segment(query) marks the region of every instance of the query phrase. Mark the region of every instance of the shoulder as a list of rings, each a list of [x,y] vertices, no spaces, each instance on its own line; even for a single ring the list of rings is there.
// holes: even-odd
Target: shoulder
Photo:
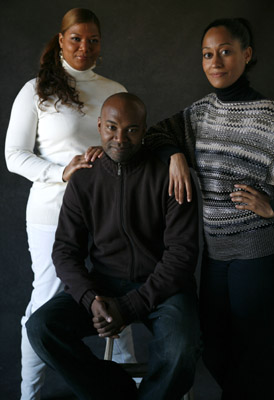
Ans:
[[[267,130],[273,134],[274,134],[274,128],[273,130],[274,120],[274,101],[266,99],[261,99],[263,100],[254,101],[242,105],[241,111],[246,111],[246,113],[253,122],[255,127],[260,130]]]
[[[38,104],[39,99],[36,90],[36,79],[32,79],[24,84],[24,85],[20,90],[15,98],[14,102],[13,103],[13,112],[19,113],[19,115],[24,115],[27,109],[28,110],[33,110],[36,114],[37,110]]]
[[[210,93],[199,100],[194,102],[190,107],[184,110],[185,113],[190,113],[191,115],[202,114],[209,112],[215,112],[217,109],[219,113],[221,109],[224,113],[231,112],[239,112],[244,115],[255,113],[254,116],[259,113],[261,115],[269,113],[273,114],[274,106],[274,101],[266,99],[261,99],[249,101],[221,102],[215,93]]]
[[[213,105],[217,103],[218,99],[216,94],[215,93],[211,93],[198,100],[193,103],[192,104],[189,108],[190,110],[194,110],[200,108],[200,107],[204,107],[211,104]]]
[[[93,184],[99,174],[101,173],[102,169],[102,164],[101,159],[97,158],[93,164],[92,168],[83,168],[78,170],[73,173],[69,182],[70,185],[70,183],[77,188],[81,188],[81,190],[86,188],[91,184]]]
[[[29,91],[33,93],[37,93],[36,92],[37,81],[36,78],[34,78],[30,80],[25,83],[21,90],[22,91]]]
[[[181,119],[186,123],[191,120],[191,123],[195,123],[196,120],[197,122],[200,118],[204,118],[204,115],[207,114],[210,109],[213,108],[213,109],[217,107],[217,97],[214,93],[210,93],[202,98],[193,102],[192,104],[181,111]]]
[[[95,74],[96,76],[96,80],[102,85],[108,87],[112,90],[118,93],[119,92],[125,92],[127,91],[125,87],[121,84],[115,81],[97,74]]]
[[[25,98],[29,99],[31,96],[32,98],[37,95],[36,92],[36,79],[31,79],[23,85],[23,86],[18,93],[17,97]]]
[[[269,99],[264,99],[262,100],[261,100],[254,102],[254,106],[258,105],[258,109],[265,110],[266,112],[270,112],[273,113],[274,111],[274,101]]]
[[[162,160],[159,156],[150,150],[146,148],[145,147],[144,154],[145,152],[146,162],[146,168],[148,168],[154,171],[155,171],[156,174],[160,176],[161,174],[164,176],[168,176],[169,170],[169,165]]]
[[[80,189],[82,190],[88,183],[92,178],[94,175],[94,170],[97,169],[93,166],[92,168],[83,168],[78,170],[74,172],[69,181],[68,185],[75,187],[77,190]],[[96,160],[96,162],[95,165],[97,162]]]

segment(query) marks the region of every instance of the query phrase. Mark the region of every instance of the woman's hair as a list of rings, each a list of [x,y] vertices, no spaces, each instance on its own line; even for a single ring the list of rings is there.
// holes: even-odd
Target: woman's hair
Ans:
[[[75,88],[70,84],[73,80],[73,78],[67,74],[62,66],[60,59],[60,55],[59,34],[57,33],[48,43],[45,48],[40,59],[40,67],[37,79],[37,91],[40,101],[39,107],[40,106],[47,101],[50,96],[57,96],[56,106],[59,101],[63,104],[67,105],[76,104],[80,112],[84,105],[79,99],[79,96]],[[75,8],[68,11],[64,16],[62,20],[60,32],[64,35],[64,34],[72,25],[82,23],[95,23],[101,36],[100,23],[96,15],[91,10],[80,8]]]
[[[255,56],[255,52],[254,39],[251,26],[248,20],[241,18],[225,18],[221,19],[217,19],[210,23],[205,29],[202,35],[201,43],[203,41],[204,37],[208,30],[214,27],[222,26],[226,28],[234,39],[237,39],[240,43],[243,50],[250,46],[252,49],[252,58],[246,66],[246,70],[248,70],[256,64],[257,60]]]

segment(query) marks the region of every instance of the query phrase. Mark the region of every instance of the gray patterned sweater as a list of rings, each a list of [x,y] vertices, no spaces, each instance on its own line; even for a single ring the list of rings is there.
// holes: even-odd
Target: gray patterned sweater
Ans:
[[[274,102],[266,99],[251,101],[229,102],[220,101],[215,93],[208,95],[172,117],[161,122],[149,130],[146,137],[146,143],[152,150],[167,145],[180,148],[185,155],[190,166],[197,170],[203,201],[204,235],[210,257],[218,260],[243,259],[250,259],[266,256],[274,253],[274,218],[269,219],[263,218],[250,211],[237,210],[229,195],[235,189],[234,184],[239,183],[246,184],[269,195],[273,201],[274,197]]]

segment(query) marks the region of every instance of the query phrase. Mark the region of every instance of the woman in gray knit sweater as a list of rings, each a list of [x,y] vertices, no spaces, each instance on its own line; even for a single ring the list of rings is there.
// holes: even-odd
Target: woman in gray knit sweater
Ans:
[[[253,39],[249,23],[243,19],[225,19],[213,21],[205,30],[202,39],[203,70],[215,91],[174,116],[159,123],[148,131],[146,142],[152,149],[166,152],[170,156],[170,194],[174,191],[177,200],[182,203],[185,190],[188,201],[192,201],[188,165],[194,168],[197,172],[203,200],[204,240],[205,244],[202,269],[200,301],[201,307],[201,317],[204,339],[204,362],[223,390],[222,400],[269,399],[274,397],[274,212],[272,207],[274,196],[274,102],[265,98],[250,87],[245,73],[254,63]]]

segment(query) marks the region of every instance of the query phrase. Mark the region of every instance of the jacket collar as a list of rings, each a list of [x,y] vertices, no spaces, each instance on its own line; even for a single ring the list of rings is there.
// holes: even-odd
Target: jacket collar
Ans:
[[[134,172],[141,168],[148,156],[148,153],[146,149],[142,146],[140,150],[127,162],[123,163],[118,163],[112,160],[109,156],[104,153],[101,159],[102,165],[104,169],[108,171],[111,175],[119,177],[120,176],[125,174],[129,174]]]

